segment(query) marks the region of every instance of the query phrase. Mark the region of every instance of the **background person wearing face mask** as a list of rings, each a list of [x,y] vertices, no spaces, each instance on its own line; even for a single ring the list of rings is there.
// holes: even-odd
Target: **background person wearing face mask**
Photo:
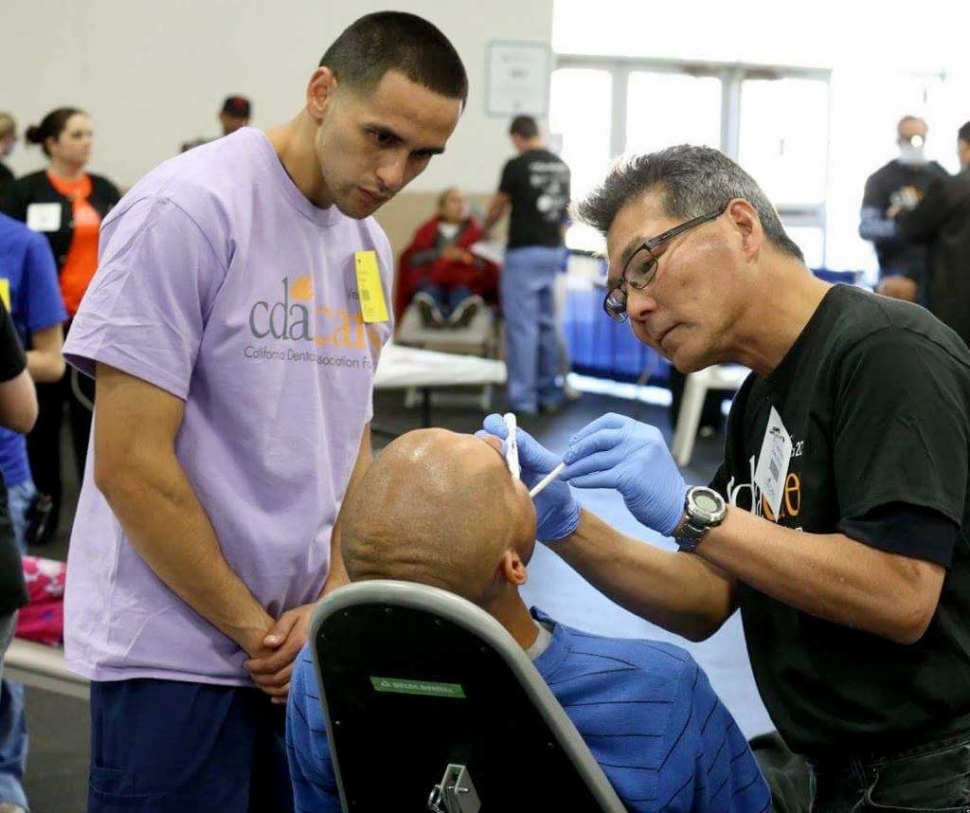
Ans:
[[[902,210],[895,216],[899,239],[927,246],[929,253],[929,272],[925,287],[927,308],[960,335],[970,345],[970,121],[959,129],[957,141],[957,152],[961,170],[957,175],[933,180],[927,187],[918,205],[912,209]]]
[[[913,302],[919,299],[927,268],[927,255],[925,247],[900,239],[896,234],[894,218],[899,211],[915,207],[919,196],[934,179],[948,176],[946,170],[935,161],[927,161],[925,155],[925,143],[929,127],[923,119],[907,115],[899,121],[897,128],[897,141],[900,151],[899,157],[889,162],[870,176],[866,183],[862,206],[859,233],[863,239],[873,242],[879,263],[879,293]]]
[[[6,112],[0,112],[0,199],[2,199],[5,190],[14,179],[14,174],[2,160],[8,157],[13,150],[17,140],[16,122],[12,115]]]
[[[970,351],[957,335],[923,308],[844,285],[830,286],[812,275],[763,191],[740,167],[715,149],[682,145],[621,163],[579,208],[579,215],[607,237],[610,271],[605,311],[687,374],[717,363],[738,362],[753,370],[733,400],[722,462],[709,486],[688,488],[658,429],[618,415],[604,415],[572,437],[565,451],[560,479],[575,487],[616,489],[639,523],[679,543],[675,553],[626,537],[578,506],[568,489],[547,489],[536,497],[539,538],[615,602],[659,625],[697,641],[708,638],[739,608],[754,676],[771,718],[792,750],[810,759],[815,779],[815,813],[878,809],[965,809],[970,787],[970,545]],[[520,430],[518,446],[523,480],[529,486],[558,461]],[[502,420],[489,416],[484,428],[503,435]]]
[[[293,807],[283,742],[284,708],[293,662],[306,639],[309,615],[327,580],[345,581],[335,524],[338,507],[370,463],[374,369],[392,326],[388,312],[393,262],[388,239],[371,215],[419,174],[445,149],[467,97],[467,75],[455,48],[433,24],[411,14],[388,12],[363,16],[335,39],[305,86],[303,106],[291,120],[266,132],[250,127],[166,161],[139,181],[104,223],[99,269],[64,346],[66,360],[99,381],[91,464],[85,472],[71,541],[65,609],[65,650],[68,667],[91,679],[92,754],[89,813],[158,813],[211,810],[288,813]]]
[[[0,204],[3,211],[46,237],[55,258],[61,294],[68,318],[67,330],[97,269],[99,236],[102,220],[121,197],[117,188],[109,179],[86,171],[93,151],[93,131],[90,117],[78,108],[66,107],[53,110],[44,117],[39,125],[27,128],[26,139],[39,146],[51,161],[46,169],[19,178],[9,186]],[[67,370],[58,382],[37,384],[40,415],[34,429],[28,437],[28,455],[34,483],[41,494],[49,495],[53,503],[44,541],[56,532],[61,506],[61,429],[66,402],[78,478],[83,475],[91,428],[94,387],[92,382]]]

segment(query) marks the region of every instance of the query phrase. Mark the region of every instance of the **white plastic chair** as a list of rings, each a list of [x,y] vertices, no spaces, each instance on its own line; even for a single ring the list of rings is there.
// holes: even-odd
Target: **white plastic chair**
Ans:
[[[715,365],[698,372],[689,374],[686,381],[672,446],[672,454],[678,465],[682,467],[689,464],[694,446],[706,395],[709,390],[725,390],[736,391],[751,371],[736,365]]]

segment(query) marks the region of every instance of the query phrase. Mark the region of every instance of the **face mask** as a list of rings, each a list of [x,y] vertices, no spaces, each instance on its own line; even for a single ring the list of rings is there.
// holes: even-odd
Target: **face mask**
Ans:
[[[900,148],[900,162],[907,165],[918,165],[926,162],[924,151],[924,147],[921,143],[919,146],[909,143],[904,143]]]

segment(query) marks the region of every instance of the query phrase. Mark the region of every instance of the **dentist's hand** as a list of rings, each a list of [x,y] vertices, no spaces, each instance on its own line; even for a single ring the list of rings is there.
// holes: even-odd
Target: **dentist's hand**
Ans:
[[[567,467],[560,476],[576,487],[614,489],[620,492],[629,510],[640,523],[665,535],[673,532],[683,516],[686,485],[660,431],[655,427],[609,412],[573,435],[563,457]]]
[[[556,541],[571,535],[579,524],[580,508],[568,484],[558,479],[549,484],[534,500],[537,516],[537,538],[543,541]],[[524,430],[518,428],[516,434],[522,482],[530,489],[561,462],[558,457],[546,449]],[[507,427],[501,415],[491,414],[484,420],[484,431],[505,441],[508,436]]]

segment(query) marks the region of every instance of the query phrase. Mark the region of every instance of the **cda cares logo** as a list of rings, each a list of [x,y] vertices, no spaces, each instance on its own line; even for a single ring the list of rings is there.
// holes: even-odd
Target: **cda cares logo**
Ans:
[[[249,316],[249,327],[254,338],[264,340],[270,337],[281,341],[310,342],[318,346],[328,346],[365,349],[369,338],[372,342],[379,337],[370,335],[360,312],[351,312],[344,308],[333,308],[326,306],[315,306],[312,275],[305,275],[290,281],[289,277],[283,277],[281,285],[280,298],[273,302],[261,299],[252,306]]]

